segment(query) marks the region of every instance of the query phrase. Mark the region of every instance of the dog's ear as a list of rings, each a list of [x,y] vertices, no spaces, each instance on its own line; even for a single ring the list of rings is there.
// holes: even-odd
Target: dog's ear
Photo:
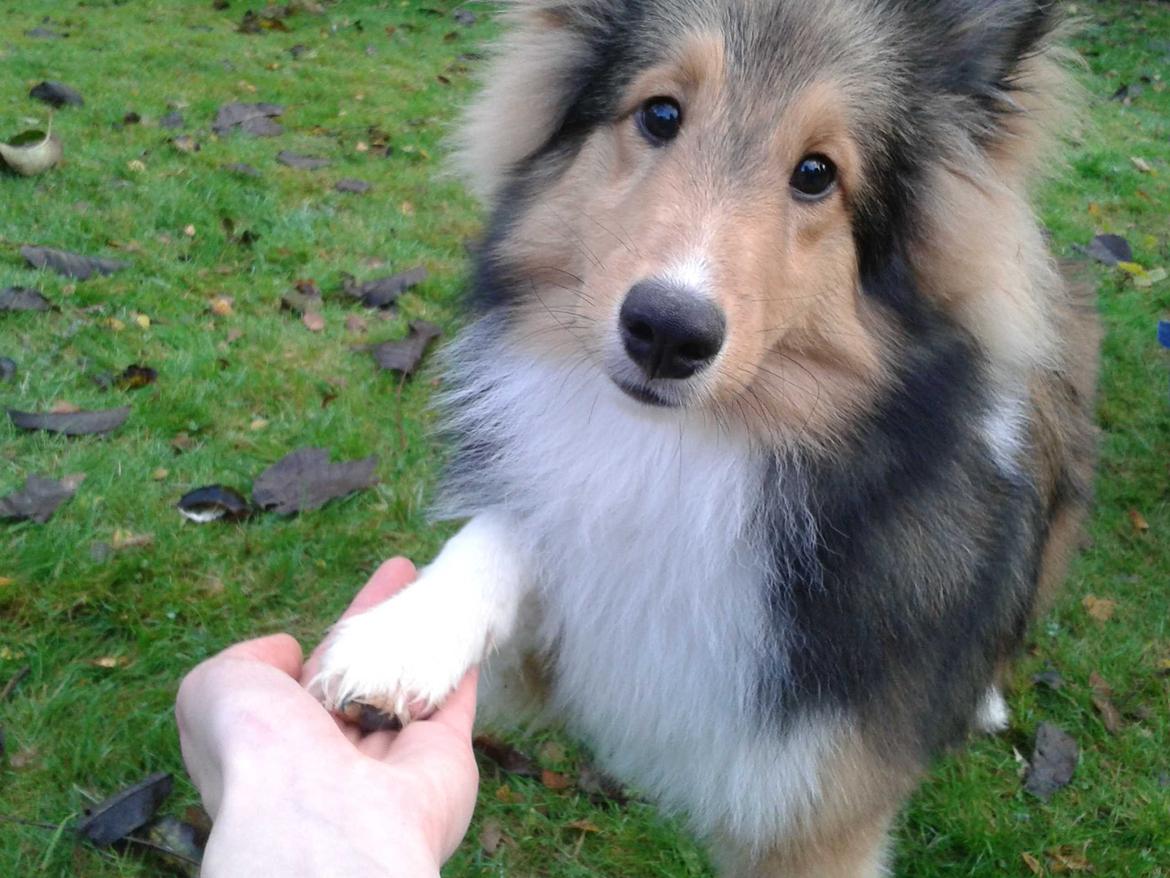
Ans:
[[[958,95],[971,97],[991,107],[1001,102],[1014,90],[1021,71],[1033,57],[1043,50],[1059,19],[1056,0],[929,0],[935,26],[920,31],[930,44],[924,48],[931,60],[931,68],[944,90]]]
[[[513,170],[547,143],[559,129],[580,85],[580,71],[586,67],[605,31],[611,27],[615,9],[621,9],[619,0],[512,0],[504,5],[505,34],[493,49],[492,58],[481,78],[481,89],[466,110],[453,137],[455,165],[475,193],[488,205],[493,205]]]

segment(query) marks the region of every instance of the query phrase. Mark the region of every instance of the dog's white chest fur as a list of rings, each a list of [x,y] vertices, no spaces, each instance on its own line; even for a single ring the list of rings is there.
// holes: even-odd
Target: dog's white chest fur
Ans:
[[[626,398],[603,377],[534,366],[530,360],[503,375],[472,407],[494,407],[494,427],[508,423],[506,447],[492,475],[506,484],[507,510],[514,517],[527,554],[541,565],[533,572],[542,610],[538,642],[554,656],[553,715],[594,747],[605,766],[669,807],[685,809],[702,829],[723,828],[757,837],[785,822],[814,796],[817,743],[802,724],[785,736],[762,724],[754,703],[760,674],[766,666],[777,672],[774,626],[766,621],[764,559],[751,531],[763,468],[742,443],[721,432],[715,423],[652,410]]]

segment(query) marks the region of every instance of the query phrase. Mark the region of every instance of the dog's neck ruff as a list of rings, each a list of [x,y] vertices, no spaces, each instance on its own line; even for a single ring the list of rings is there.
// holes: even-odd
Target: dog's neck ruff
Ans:
[[[609,768],[670,806],[686,807],[700,829],[711,830],[714,814],[749,837],[763,838],[806,808],[816,795],[816,753],[831,742],[808,733],[808,724],[797,720],[782,735],[761,716],[758,697],[765,673],[771,686],[782,681],[787,645],[768,616],[765,591],[775,583],[774,562],[757,531],[764,494],[764,480],[779,473],[768,457],[700,413],[653,409],[629,399],[588,362],[539,358],[501,343],[497,328],[487,321],[467,331],[448,354],[454,387],[446,399],[457,450],[443,513],[462,516],[500,507],[512,515],[532,557],[545,611],[540,637],[554,659],[553,710],[592,745]],[[794,504],[793,528],[811,530],[802,504]],[[696,788],[718,799],[694,806]]]

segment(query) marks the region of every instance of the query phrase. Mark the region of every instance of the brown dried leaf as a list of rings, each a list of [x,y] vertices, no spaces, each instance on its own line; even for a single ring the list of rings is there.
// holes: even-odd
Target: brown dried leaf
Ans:
[[[319,312],[313,311],[307,311],[302,316],[302,322],[311,332],[320,332],[324,330],[326,325],[324,318]]]
[[[0,292],[0,311],[31,311],[42,312],[51,310],[53,306],[38,290],[21,287],[9,287]]]
[[[172,790],[173,782],[170,774],[159,772],[112,796],[93,808],[87,809],[77,828],[79,833],[95,845],[104,846],[120,840],[149,821]]]
[[[281,164],[299,170],[317,170],[329,166],[332,161],[322,157],[304,155],[285,150],[278,153],[276,161]]]
[[[384,309],[391,307],[403,293],[427,279],[428,273],[426,269],[420,266],[391,276],[377,278],[358,283],[352,276],[347,275],[343,277],[342,288],[345,293],[360,300],[365,307]]]
[[[1141,512],[1136,509],[1129,509],[1128,514],[1134,531],[1138,533],[1145,533],[1149,531],[1150,525]]]
[[[1034,750],[1029,771],[1025,783],[1025,789],[1046,802],[1054,793],[1068,784],[1072,777],[1079,758],[1079,748],[1074,738],[1052,723],[1044,722],[1037,729]]]
[[[140,534],[120,529],[115,529],[111,542],[111,547],[116,551],[128,549],[145,547],[150,545],[154,542],[154,538],[153,534],[145,533]]]
[[[586,819],[579,819],[567,823],[565,827],[587,833],[600,833],[600,828],[590,821]]]
[[[233,102],[219,107],[212,128],[214,132],[222,136],[238,129],[257,136],[275,136],[283,132],[283,128],[278,124],[271,121],[275,117],[283,116],[284,106],[268,103],[245,103]]]
[[[1046,852],[1051,861],[1050,865],[1054,874],[1063,874],[1077,872],[1089,872],[1093,870],[1093,866],[1084,855],[1084,851],[1076,849],[1068,845],[1064,845],[1050,849]]]
[[[502,770],[507,773],[523,777],[536,778],[540,777],[540,771],[534,759],[511,745],[490,736],[476,736],[473,742],[476,752],[497,765]]]
[[[31,520],[38,523],[46,523],[60,506],[74,495],[78,487],[85,478],[84,474],[73,474],[58,481],[34,475],[28,476],[22,490],[0,498],[0,519],[19,520]]]
[[[573,781],[565,775],[549,770],[543,770],[541,773],[541,781],[542,785],[551,790],[558,791],[562,791],[569,788],[573,785]]]
[[[499,848],[503,840],[504,836],[503,830],[498,822],[493,820],[487,820],[484,823],[479,834],[479,839],[480,845],[486,855],[490,857],[494,855]]]
[[[329,501],[372,486],[378,481],[374,471],[379,460],[376,456],[339,463],[330,463],[328,450],[315,448],[303,448],[289,454],[263,472],[253,485],[253,498],[257,506],[283,514],[292,514],[319,508]]]
[[[442,333],[438,327],[424,321],[412,321],[407,338],[400,341],[385,342],[372,348],[371,353],[381,369],[398,372],[405,376],[410,376],[417,368],[430,343]]]
[[[127,390],[140,389],[154,383],[158,377],[157,371],[150,367],[137,364],[131,364],[115,379],[115,383],[120,389]]]
[[[12,409],[8,409],[8,414],[15,427],[26,430],[40,430],[68,435],[84,435],[110,432],[123,424],[131,413],[128,406],[114,409],[97,411],[82,411],[61,414],[20,412]]]
[[[1121,714],[1111,701],[1113,690],[1107,681],[1097,672],[1093,671],[1090,675],[1089,680],[1093,704],[1101,716],[1102,722],[1108,732],[1114,735],[1118,734],[1122,729],[1122,721]]]
[[[109,275],[123,270],[129,267],[128,263],[116,260],[90,257],[46,247],[34,246],[22,246],[21,254],[28,264],[37,269],[48,269],[62,275],[84,281],[95,275]]]
[[[1039,861],[1035,856],[1027,852],[1022,852],[1021,856],[1025,864],[1032,873],[1034,875],[1039,876],[1043,874],[1043,870]]]
[[[1089,614],[1091,616],[1099,622],[1104,623],[1111,620],[1115,612],[1117,604],[1114,600],[1098,598],[1093,595],[1088,595],[1082,600],[1082,605]]]

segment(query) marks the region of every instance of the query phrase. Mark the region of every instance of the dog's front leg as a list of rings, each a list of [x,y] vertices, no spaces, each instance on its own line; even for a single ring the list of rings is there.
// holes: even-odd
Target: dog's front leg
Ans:
[[[513,632],[520,603],[530,580],[530,567],[514,536],[517,530],[510,516],[490,511],[474,517],[445,546],[436,559],[406,589],[378,607],[338,624],[331,634],[319,672],[310,688],[332,711],[351,712],[355,706],[368,705],[389,716],[396,716],[404,723],[429,713],[445,699],[471,666],[478,664],[495,644],[505,642]]]

